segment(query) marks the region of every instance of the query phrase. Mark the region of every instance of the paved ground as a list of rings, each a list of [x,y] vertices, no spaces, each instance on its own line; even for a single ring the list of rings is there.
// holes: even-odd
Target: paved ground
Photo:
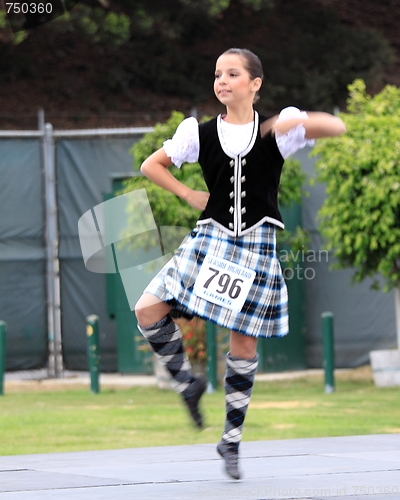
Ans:
[[[217,457],[214,444],[134,449],[12,456],[0,457],[0,500],[7,500],[162,500],[235,500],[258,500],[292,498],[320,500],[334,498],[338,500],[400,500],[400,435],[365,436],[248,442],[242,443],[242,458],[241,463],[244,476],[241,481],[233,481],[227,478],[222,469],[222,460]]]

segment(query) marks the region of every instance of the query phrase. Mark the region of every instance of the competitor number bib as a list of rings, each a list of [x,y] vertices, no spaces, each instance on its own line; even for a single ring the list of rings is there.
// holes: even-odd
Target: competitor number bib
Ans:
[[[241,310],[255,278],[256,272],[250,269],[221,258],[207,254],[205,258],[194,285],[193,291],[197,296],[206,300],[237,312]]]

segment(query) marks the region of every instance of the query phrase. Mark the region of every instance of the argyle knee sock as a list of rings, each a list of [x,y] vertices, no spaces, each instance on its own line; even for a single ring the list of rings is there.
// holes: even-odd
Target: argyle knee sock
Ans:
[[[233,356],[228,352],[226,359],[226,367],[225,389],[226,399],[226,417],[225,426],[222,437],[222,441],[229,444],[237,450],[241,439],[244,421],[251,395],[255,376],[258,364],[258,354],[252,359],[244,359]]]
[[[193,383],[197,380],[192,373],[191,365],[184,350],[181,331],[176,323],[167,315],[160,321],[148,327],[137,326],[143,335],[149,342],[153,350],[160,361],[165,366],[172,377],[172,384],[173,388],[177,393],[181,393],[185,398],[190,396],[190,392],[195,387]]]

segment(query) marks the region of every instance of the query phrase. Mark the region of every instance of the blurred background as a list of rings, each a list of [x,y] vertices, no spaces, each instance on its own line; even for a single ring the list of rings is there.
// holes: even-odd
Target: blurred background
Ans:
[[[400,2],[396,0],[172,0],[64,0],[70,11],[49,22],[51,15],[16,14],[12,16],[14,33],[6,15],[6,0],[0,0],[0,25],[0,129],[24,129],[37,128],[37,108],[43,108],[47,119],[56,128],[115,127],[153,125],[157,121],[164,121],[175,108],[187,114],[194,108],[201,114],[213,115],[218,109],[212,90],[215,59],[222,52],[232,46],[246,47],[256,52],[262,60],[266,78],[258,108],[269,115],[289,104],[306,109],[332,110],[345,105],[348,84],[356,78],[364,78],[370,91],[375,92],[388,83],[399,85],[400,68],[397,56],[400,46],[400,34],[396,21],[400,15]],[[39,27],[23,30],[36,23],[43,23]]]

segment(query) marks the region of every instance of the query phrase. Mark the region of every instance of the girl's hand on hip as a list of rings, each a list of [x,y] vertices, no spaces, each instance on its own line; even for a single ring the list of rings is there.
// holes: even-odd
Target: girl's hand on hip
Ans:
[[[190,206],[198,210],[203,211],[204,211],[207,205],[210,194],[208,192],[200,191],[189,189],[184,199]]]

